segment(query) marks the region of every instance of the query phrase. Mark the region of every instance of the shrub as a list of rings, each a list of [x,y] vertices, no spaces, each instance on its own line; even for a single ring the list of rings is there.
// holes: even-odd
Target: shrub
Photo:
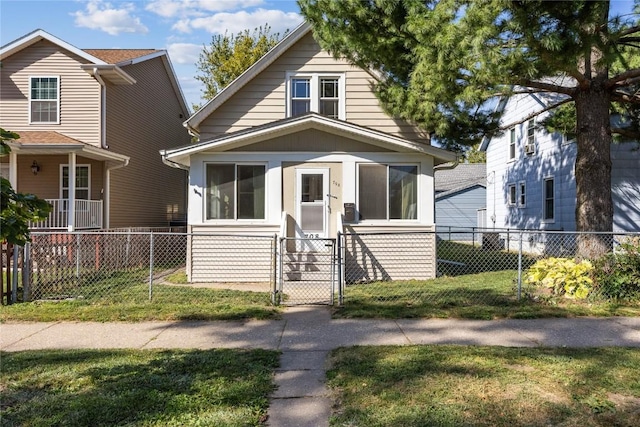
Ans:
[[[592,263],[584,259],[580,262],[567,258],[546,258],[538,261],[529,268],[526,273],[525,282],[530,285],[539,286],[550,289],[553,294],[559,296],[563,295],[570,298],[583,299],[587,297],[592,288],[593,282],[591,275],[593,268]]]
[[[620,249],[615,253],[608,254],[595,262],[595,268],[593,276],[595,286],[599,296],[605,299],[624,300],[628,301],[640,299],[640,237],[634,237],[620,244]]]

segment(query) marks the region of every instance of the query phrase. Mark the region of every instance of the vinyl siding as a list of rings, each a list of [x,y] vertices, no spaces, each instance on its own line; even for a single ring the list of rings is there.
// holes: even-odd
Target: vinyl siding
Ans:
[[[230,151],[261,152],[259,151],[270,152],[278,151],[287,152],[291,151],[304,152],[391,152],[391,150],[357,141],[336,135],[326,133],[316,129],[312,129],[287,135],[261,142],[230,150]]]
[[[485,206],[486,202],[486,189],[482,186],[478,185],[471,188],[440,198],[436,198],[436,225],[439,227],[477,227],[477,211]]]
[[[51,43],[43,40],[3,60],[0,76],[0,113],[3,128],[14,131],[29,130],[56,131],[89,144],[100,146],[100,85],[79,66],[87,61]],[[58,76],[60,80],[60,124],[29,124],[29,79],[33,76]]]
[[[391,119],[383,111],[370,88],[372,77],[363,70],[351,66],[345,61],[335,59],[321,49],[310,33],[300,40],[266,69],[240,90],[202,122],[200,126],[200,140],[211,139],[218,135],[244,129],[282,119],[286,117],[286,76],[288,72],[300,72],[345,73],[346,101],[346,120],[353,123],[389,133],[412,140],[427,141],[426,135],[416,131],[415,128],[404,122]]]
[[[187,175],[185,171],[169,167],[161,162],[160,150],[189,144],[190,137],[181,125],[185,118],[160,57],[122,68],[138,82],[130,86],[108,86],[107,95],[107,143],[110,150],[129,156],[131,161],[127,167],[114,170],[111,174],[111,200],[110,227],[165,227],[171,220],[185,217]]]

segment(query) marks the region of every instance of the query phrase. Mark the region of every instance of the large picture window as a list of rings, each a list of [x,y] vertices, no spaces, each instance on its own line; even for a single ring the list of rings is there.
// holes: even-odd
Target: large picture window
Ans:
[[[360,164],[358,178],[358,193],[359,199],[358,208],[361,220],[412,220],[417,219],[417,173],[418,169],[416,165],[398,165]]]
[[[30,101],[29,105],[30,111],[30,123],[59,123],[59,81],[58,77],[30,77]]]
[[[265,219],[265,165],[224,164],[207,164],[206,169],[206,219],[224,220],[245,219]]]
[[[315,112],[336,119],[345,119],[345,108],[344,75],[338,75],[319,73],[293,73],[287,76],[287,89],[288,95],[287,116],[294,116],[304,114],[310,112]]]

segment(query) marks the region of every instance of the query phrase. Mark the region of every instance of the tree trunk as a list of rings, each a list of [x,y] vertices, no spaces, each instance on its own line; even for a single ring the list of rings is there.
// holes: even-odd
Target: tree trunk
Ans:
[[[610,124],[610,96],[603,84],[604,78],[595,77],[588,88],[579,90],[575,97],[577,120],[577,154],[575,166],[576,192],[576,223],[578,232],[613,232],[613,207],[611,187],[611,169],[610,146],[612,142]],[[578,238],[578,256],[590,259],[595,259],[610,251],[612,246],[612,236],[608,234],[580,234]]]

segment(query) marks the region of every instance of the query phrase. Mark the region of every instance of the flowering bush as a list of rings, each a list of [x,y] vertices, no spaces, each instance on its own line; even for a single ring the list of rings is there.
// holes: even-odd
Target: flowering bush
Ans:
[[[538,261],[530,267],[527,271],[525,279],[525,283],[550,289],[553,294],[558,296],[563,295],[570,298],[583,299],[587,297],[593,286],[593,281],[591,277],[593,269],[593,265],[589,261],[585,260],[578,262],[572,259],[566,258],[546,258]]]

